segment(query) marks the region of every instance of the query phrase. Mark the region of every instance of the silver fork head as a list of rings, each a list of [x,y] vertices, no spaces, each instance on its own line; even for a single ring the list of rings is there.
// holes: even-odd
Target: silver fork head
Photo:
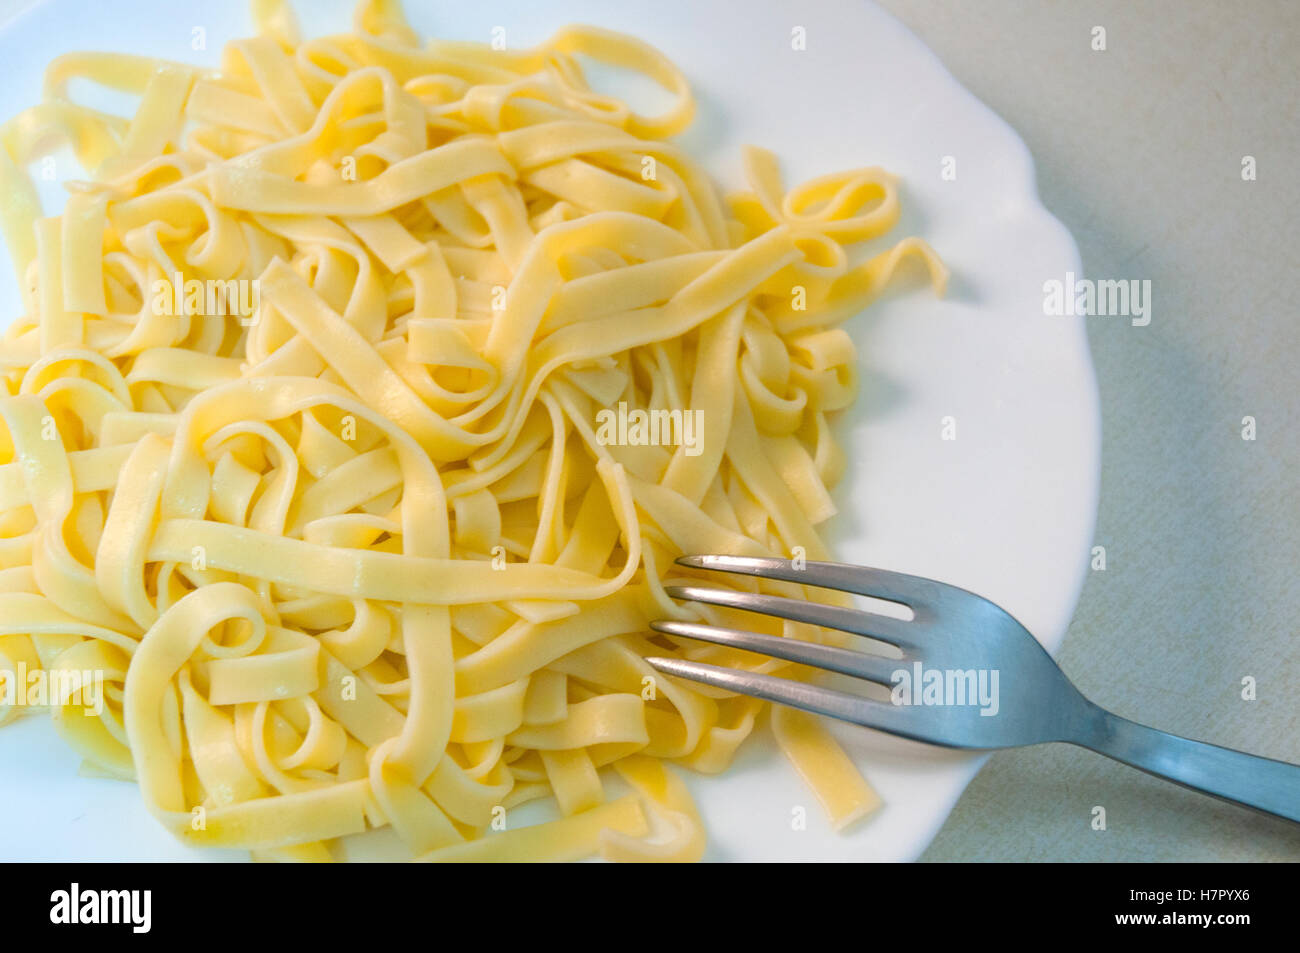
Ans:
[[[880,701],[838,689],[683,659],[652,657],[646,660],[659,671],[946,747],[988,749],[1073,739],[1094,710],[1027,629],[999,606],[971,592],[929,579],[877,569],[822,562],[795,563],[782,559],[712,555],[682,557],[676,562],[691,569],[714,570],[853,593],[904,605],[914,613],[910,622],[861,610],[772,595],[696,586],[669,586],[670,596],[695,603],[739,609],[834,629],[894,645],[902,652],[902,660],[832,646],[692,622],[656,621],[650,627],[663,635],[739,648],[873,682],[890,689],[890,701]]]

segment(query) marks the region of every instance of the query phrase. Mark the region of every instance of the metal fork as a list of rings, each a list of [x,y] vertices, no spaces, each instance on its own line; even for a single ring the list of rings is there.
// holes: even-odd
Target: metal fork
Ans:
[[[681,557],[677,564],[694,569],[716,570],[855,593],[908,606],[915,616],[910,622],[865,611],[770,595],[693,586],[669,586],[666,591],[676,599],[749,611],[865,636],[896,646],[904,654],[901,660],[811,642],[691,622],[655,621],[650,627],[662,634],[739,648],[879,683],[891,689],[891,702],[881,701],[807,683],[681,659],[653,657],[646,660],[661,672],[940,746],[969,749],[996,749],[1050,742],[1073,743],[1187,787],[1294,821],[1300,821],[1300,766],[1180,737],[1121,718],[1088,701],[1072,684],[1030,632],[999,606],[973,593],[934,580],[877,569],[822,562],[796,564],[784,559],[708,555]],[[921,692],[910,683],[920,676]]]

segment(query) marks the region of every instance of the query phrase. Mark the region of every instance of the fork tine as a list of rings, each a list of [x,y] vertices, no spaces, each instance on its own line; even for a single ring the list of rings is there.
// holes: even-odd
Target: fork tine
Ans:
[[[749,557],[722,555],[690,555],[677,558],[677,564],[690,568],[723,571],[838,590],[899,603],[914,608],[929,606],[940,583],[920,577],[878,569],[831,562],[806,562],[802,568],[796,568],[791,560],[765,557]]]
[[[649,628],[665,634],[743,649],[848,675],[862,678],[888,686],[892,684],[891,675],[905,662],[800,640],[688,622],[668,621],[652,621]]]
[[[905,708],[810,684],[751,672],[740,671],[692,661],[659,657],[649,657],[645,660],[657,670],[670,675],[711,685],[720,688],[912,738],[919,737],[915,715],[908,712]]]
[[[920,650],[920,644],[912,634],[918,632],[914,623],[853,609],[776,596],[693,586],[669,586],[664,589],[672,597],[684,600],[745,610],[839,630],[880,640],[910,651]]]

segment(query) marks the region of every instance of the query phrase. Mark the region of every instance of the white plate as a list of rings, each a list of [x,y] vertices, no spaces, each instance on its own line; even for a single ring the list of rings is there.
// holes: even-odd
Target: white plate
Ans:
[[[509,46],[533,45],[566,21],[591,22],[635,33],[660,47],[686,71],[701,101],[698,120],[685,142],[729,186],[740,185],[740,146],[752,141],[778,153],[790,182],[839,168],[880,164],[904,177],[905,218],[890,239],[914,232],[929,240],[953,270],[951,294],[940,302],[925,291],[891,296],[850,324],[860,346],[864,389],[857,414],[843,429],[854,463],[840,494],[835,534],[839,558],[934,577],[979,592],[1006,607],[1055,652],[1071,616],[1085,571],[1096,511],[1100,444],[1098,396],[1081,319],[1043,316],[1042,283],[1082,269],[1073,240],[1037,199],[1031,156],[1014,131],[958,84],[921,42],[882,10],[863,2],[657,0],[653,5],[563,1],[409,5],[413,25],[424,34],[486,41],[499,26]],[[910,860],[922,852],[983,760],[849,728],[839,732],[887,805],[846,836],[832,832],[804,787],[762,732],[722,778],[690,779],[709,827],[711,860]],[[149,819],[133,785],[76,777],[77,762],[42,718],[29,718],[0,730],[0,860],[230,859],[235,852],[201,853],[181,847]],[[41,69],[58,53],[81,49],[125,51],[217,64],[222,44],[252,30],[244,4],[133,0],[92,11],[71,0],[48,0],[0,30],[6,81],[0,89],[0,115],[10,116],[39,97]],[[314,1],[300,20],[310,35],[345,29],[352,4]],[[6,262],[0,282],[0,301],[13,312],[18,299]],[[941,418],[956,417],[957,440],[940,440]],[[807,808],[807,829],[792,829],[796,807]],[[791,49],[794,28],[805,28],[806,50]],[[941,163],[955,158],[956,180],[941,179]],[[197,30],[205,30],[206,50],[190,49]]]

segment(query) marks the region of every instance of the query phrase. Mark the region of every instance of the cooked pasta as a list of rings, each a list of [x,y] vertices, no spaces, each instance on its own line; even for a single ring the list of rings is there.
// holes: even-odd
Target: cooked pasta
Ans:
[[[672,140],[692,119],[692,96],[678,68],[638,39],[594,27],[566,27],[534,50],[417,39],[393,2],[363,2],[350,35],[301,40],[287,5],[258,0],[259,36],[229,44],[219,71],[118,54],[67,54],[48,68],[44,101],[0,128],[0,222],[21,286],[23,308],[0,349],[0,671],[103,679],[99,710],[71,690],[48,700],[58,731],[97,774],[136,781],[151,814],[186,844],[249,849],[257,859],[344,860],[356,839],[390,826],[405,856],[422,860],[699,859],[705,830],[679,771],[722,772],[756,725],[763,703],[655,674],[643,657],[668,654],[801,677],[790,663],[650,633],[650,618],[729,619],[729,609],[676,605],[663,591],[682,552],[826,557],[816,527],[835,513],[830,493],[844,466],[829,421],[854,398],[856,350],[839,323],[868,304],[907,258],[918,260],[941,291],[947,272],[925,242],[909,237],[866,259],[852,247],[890,231],[900,215],[895,179],[876,167],[828,175],[786,190],[772,153],[746,151],[747,191],[725,196]],[[775,710],[776,739],[840,827],[870,812],[879,799],[816,718]],[[588,86],[580,56],[643,73],[672,98],[662,115],[646,116]],[[89,176],[72,184],[63,214],[45,217],[26,169],[65,143]],[[111,116],[72,100],[73,80],[139,96],[133,118]],[[753,616],[730,621],[777,635],[828,638],[805,626]],[[520,827],[512,808],[549,798],[559,819]],[[735,582],[802,598],[833,598],[789,583]],[[23,711],[7,691],[0,721]]]

